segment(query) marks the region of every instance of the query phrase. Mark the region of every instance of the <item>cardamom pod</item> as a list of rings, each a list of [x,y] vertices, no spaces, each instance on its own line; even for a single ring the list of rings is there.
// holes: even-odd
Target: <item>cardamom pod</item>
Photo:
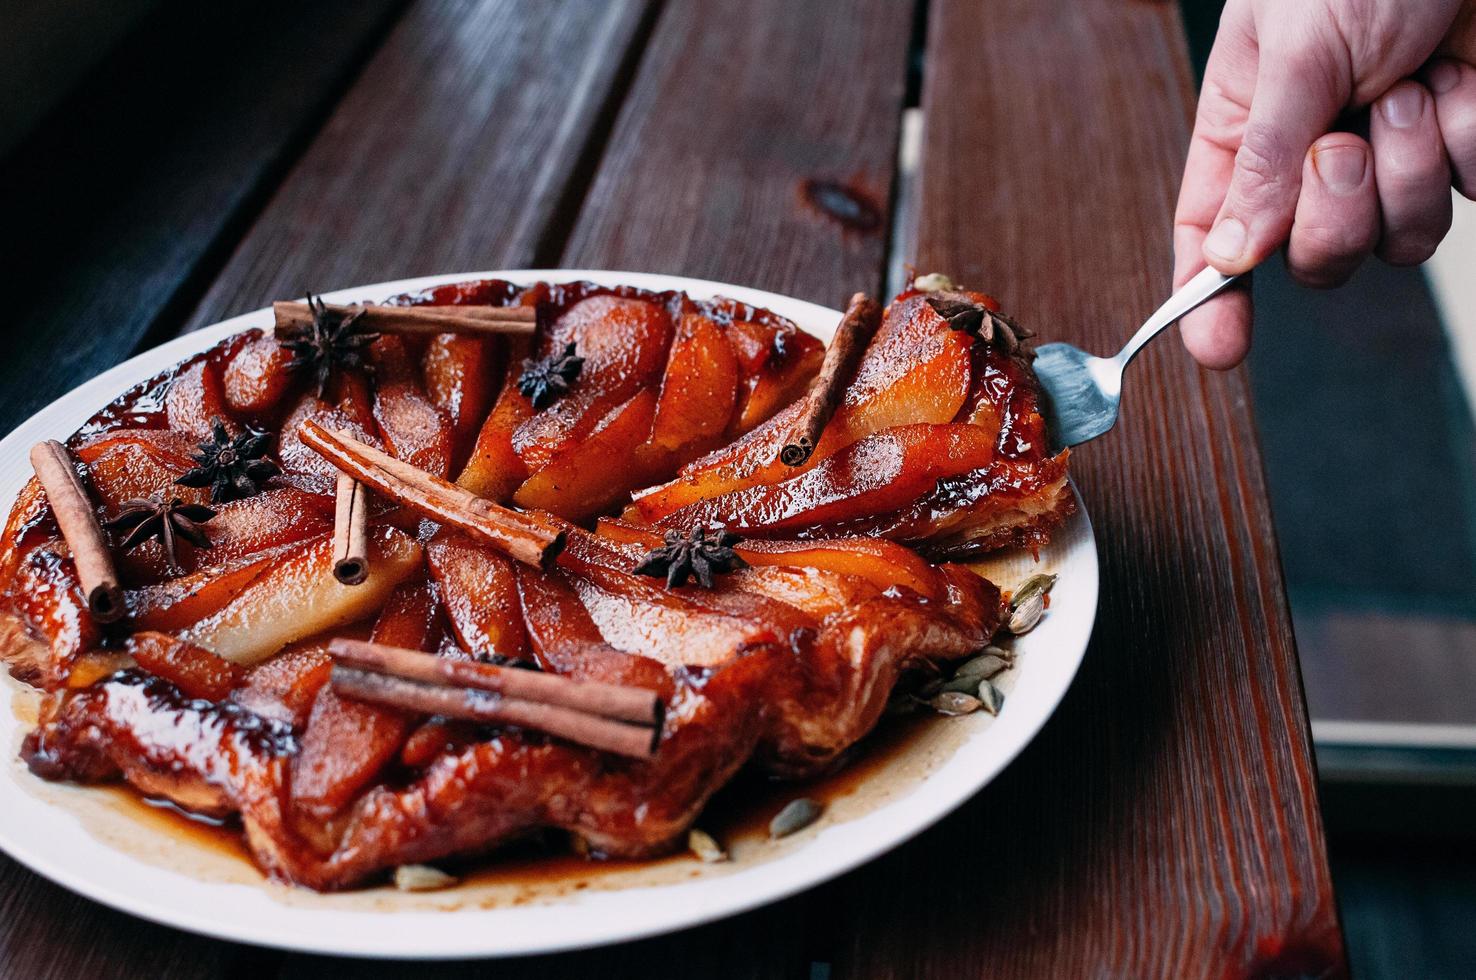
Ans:
[[[1011,603],[1012,609],[1016,609],[1036,595],[1044,595],[1049,593],[1058,579],[1058,575],[1041,573],[1030,576],[1019,585],[1012,594]]]
[[[983,677],[977,674],[971,675],[960,674],[943,684],[940,693],[963,693],[971,696],[975,694]]]
[[[997,716],[1002,708],[1005,698],[1003,692],[991,681],[986,680],[979,686],[978,695],[982,708],[990,714]]]
[[[955,673],[954,680],[965,678],[989,678],[994,676],[1009,667],[1010,663],[1007,659],[996,654],[986,652],[968,660],[961,664]]]
[[[798,798],[787,804],[771,821],[768,828],[771,840],[788,836],[808,826],[816,821],[824,810],[820,803],[808,798]]]
[[[934,697],[929,703],[938,713],[949,716],[957,716],[971,713],[980,709],[982,705],[980,699],[970,694],[956,691],[946,691]]]
[[[1013,611],[1006,626],[1009,632],[1017,636],[1027,633],[1039,623],[1044,613],[1044,597],[1043,593],[1038,592],[1028,598]]]

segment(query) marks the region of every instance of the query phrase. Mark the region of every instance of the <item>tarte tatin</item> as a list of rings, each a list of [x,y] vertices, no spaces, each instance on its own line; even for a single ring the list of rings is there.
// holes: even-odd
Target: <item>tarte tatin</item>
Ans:
[[[956,562],[990,549],[1040,545],[1072,509],[1065,454],[1049,450],[1025,333],[986,296],[929,276],[885,307],[856,296],[829,349],[781,316],[734,301],[576,283],[461,282],[367,307],[278,303],[275,331],[247,330],[122,395],[63,442],[43,442],[0,541],[0,647],[13,675],[46,691],[40,720],[21,750],[32,771],[50,780],[115,781],[198,814],[238,821],[255,862],[270,877],[324,891],[380,881],[394,869],[479,855],[538,829],[557,829],[590,856],[648,857],[679,849],[707,800],[744,766],[791,778],[822,772],[875,726],[895,692],[921,692],[948,713],[998,705],[963,673],[940,691],[940,670],[980,654],[1013,616],[1017,632],[1039,616],[1041,582],[1026,605]]]

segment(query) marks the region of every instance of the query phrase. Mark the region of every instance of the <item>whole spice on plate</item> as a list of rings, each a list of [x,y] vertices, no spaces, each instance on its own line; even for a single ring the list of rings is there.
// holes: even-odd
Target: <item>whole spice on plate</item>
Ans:
[[[931,707],[940,714],[951,716],[968,714],[978,710],[983,706],[981,700],[973,695],[959,691],[953,691],[945,690],[937,695],[928,702]]]
[[[199,443],[200,453],[192,457],[198,465],[175,480],[176,485],[197,488],[210,487],[212,502],[220,503],[253,496],[261,491],[261,482],[281,472],[275,463],[263,458],[273,437],[268,433],[248,429],[233,438],[228,433],[222,421],[218,418],[212,421],[212,441]]]
[[[984,679],[991,678],[1006,669],[1011,665],[1006,657],[992,651],[999,651],[997,647],[988,647],[983,653],[966,661],[957,668],[954,679],[970,677]]]
[[[852,379],[862,356],[879,328],[883,315],[881,306],[862,292],[851,297],[846,311],[825,354],[821,367],[803,400],[790,437],[781,450],[780,461],[791,468],[801,466],[809,459],[824,429],[838,408],[845,389]]]
[[[459,882],[457,878],[441,870],[428,865],[416,864],[414,865],[402,865],[396,868],[393,877],[394,886],[400,891],[417,892],[440,890],[453,886]]]
[[[1013,355],[1022,351],[1022,341],[1035,335],[1010,318],[974,300],[966,293],[947,290],[935,292],[928,297],[927,302],[939,316],[945,320],[951,329],[964,331],[979,337],[987,343],[993,343],[1007,354]]]
[[[678,530],[668,530],[664,537],[665,544],[650,551],[634,569],[635,573],[659,578],[664,577],[669,588],[678,587],[686,583],[689,577],[695,577],[700,586],[711,589],[714,585],[714,573],[730,573],[748,565],[732,547],[742,541],[739,537],[721,528],[707,528],[697,525],[684,535]]]
[[[727,861],[729,857],[728,853],[721,847],[713,837],[701,829],[694,828],[689,831],[688,838],[688,850],[695,856],[704,863],[717,863]]]
[[[1016,588],[1011,597],[1011,608],[1015,609],[1037,594],[1046,595],[1051,591],[1058,579],[1058,575],[1039,573],[1029,577]]]
[[[38,480],[46,494],[59,528],[71,552],[90,613],[98,622],[109,623],[122,618],[127,612],[126,601],[96,512],[76,468],[76,461],[63,444],[55,440],[45,440],[32,448],[30,458]]]
[[[791,835],[814,823],[823,814],[823,806],[814,800],[802,797],[791,801],[771,820],[768,828],[771,839],[777,839]]]
[[[333,573],[336,580],[345,585],[359,585],[367,579],[370,571],[368,543],[368,489],[347,474],[340,472],[336,481],[333,544]]]
[[[1035,593],[1013,610],[1006,627],[1012,634],[1018,636],[1027,633],[1038,624],[1044,614],[1044,593]]]
[[[197,548],[208,549],[212,545],[200,524],[214,517],[216,512],[210,508],[199,504],[186,504],[175,496],[166,502],[161,499],[134,499],[125,502],[119,515],[105,525],[109,528],[129,532],[119,546],[125,550],[130,550],[147,540],[156,537],[160,540],[168,566],[173,572],[179,569],[177,539],[182,537]]]
[[[319,397],[323,396],[335,372],[353,369],[370,369],[366,357],[368,346],[378,338],[379,334],[360,330],[357,325],[363,310],[357,309],[347,312],[331,309],[318,297],[309,294],[307,302],[313,316],[312,323],[283,340],[282,345],[293,354],[287,368],[292,371],[310,373],[315,380]]]
[[[555,353],[539,361],[527,359],[518,381],[518,390],[531,404],[534,409],[543,409],[565,394],[581,373],[584,359],[576,354],[576,344],[568,343],[561,353]]]
[[[980,684],[978,695],[982,708],[990,714],[998,716],[1005,699],[1003,692],[991,681],[986,680]]]

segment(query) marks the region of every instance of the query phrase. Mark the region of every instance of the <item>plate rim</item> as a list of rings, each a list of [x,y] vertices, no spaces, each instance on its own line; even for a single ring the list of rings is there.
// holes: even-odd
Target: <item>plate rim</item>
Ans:
[[[0,808],[0,849],[34,872],[82,896],[137,917],[209,937],[300,952],[394,959],[494,958],[570,951],[634,940],[693,927],[776,902],[840,876],[911,840],[968,801],[1007,768],[1054,714],[1078,672],[1094,626],[1100,586],[1098,556],[1091,521],[1073,483],[1077,510],[1068,523],[1081,571],[1073,579],[1072,617],[1051,617],[1035,632],[1047,635],[1054,620],[1071,631],[1049,665],[1020,674],[1049,684],[1035,713],[998,732],[1009,712],[952,750],[948,758],[901,797],[848,821],[825,828],[802,849],[721,878],[591,893],[534,906],[445,911],[301,909],[270,898],[268,884],[206,882],[142,860],[95,838],[73,815],[74,832],[88,837],[143,877],[123,876],[123,887],[61,861],[17,832],[14,804]],[[130,386],[238,331],[272,324],[268,306],[223,320],[144,351],[74,388],[42,408],[0,440],[0,500],[12,501],[24,478],[5,473],[8,458],[44,436],[43,429],[71,431]],[[824,335],[841,312],[808,301],[729,283],[665,274],[593,269],[508,269],[414,277],[345,288],[322,294],[329,302],[376,299],[444,284],[491,277],[519,281],[592,281],[654,289],[680,289],[700,297],[723,295],[772,310]],[[802,856],[830,834],[843,846],[849,829],[902,806],[932,784],[972,745],[982,740],[1001,743],[980,776],[946,792],[934,788],[921,816],[911,815],[902,830],[873,833],[842,857],[807,861]],[[155,899],[140,882],[158,874],[180,879],[179,888],[242,888],[272,903],[270,908],[307,924],[293,930],[277,931],[269,916],[253,925],[251,915],[222,915],[219,906],[198,911]],[[712,903],[667,901],[658,913],[591,923],[580,907],[639,891],[680,893],[718,887],[732,896]],[[556,935],[507,927],[531,915],[540,919],[567,916],[582,927]],[[10,803],[25,792],[16,779],[34,777],[11,757],[0,797]],[[12,739],[22,721],[5,710],[0,726]],[[370,929],[386,919],[409,923],[409,929]],[[30,800],[48,810],[65,809],[30,796]],[[423,928],[434,921],[450,928]]]

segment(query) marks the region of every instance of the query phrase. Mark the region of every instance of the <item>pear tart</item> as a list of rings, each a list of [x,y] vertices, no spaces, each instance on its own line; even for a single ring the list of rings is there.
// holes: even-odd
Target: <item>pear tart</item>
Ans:
[[[1023,332],[983,293],[908,290],[884,310],[858,296],[830,351],[782,317],[737,302],[626,288],[474,281],[429,290],[370,308],[278,303],[276,331],[245,331],[124,394],[66,441],[37,447],[37,475],[15,501],[0,546],[0,649],[13,675],[48,692],[22,756],[45,779],[116,781],[199,814],[239,821],[252,857],[270,877],[325,891],[372,883],[399,867],[476,855],[539,829],[562,829],[590,855],[645,857],[673,850],[714,792],[746,765],[791,778],[825,771],[876,724],[900,680],[967,658],[989,644],[1011,612],[999,588],[952,560],[1007,545],[1038,545],[1071,510],[1065,455],[1049,452]]]

